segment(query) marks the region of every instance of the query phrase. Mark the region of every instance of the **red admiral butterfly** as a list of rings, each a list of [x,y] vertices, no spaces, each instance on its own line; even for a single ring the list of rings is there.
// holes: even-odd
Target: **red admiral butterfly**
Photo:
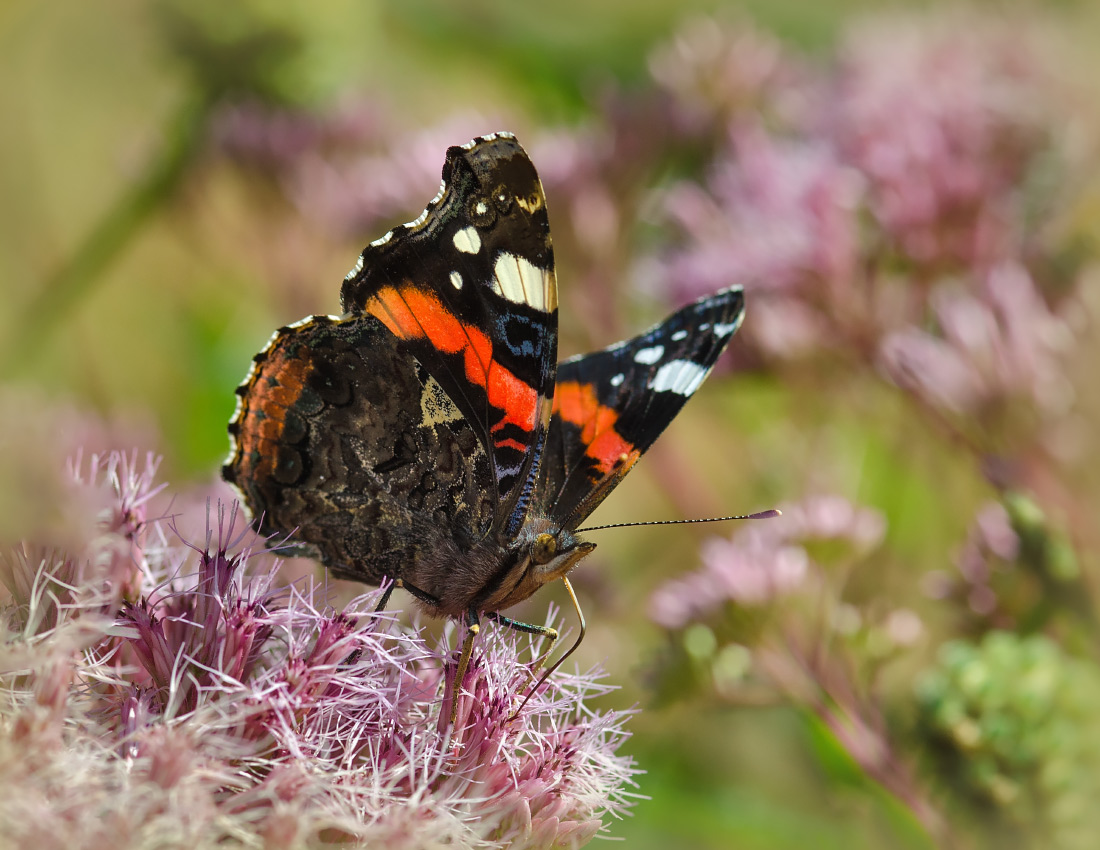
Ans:
[[[462,681],[480,615],[528,632],[557,637],[552,629],[519,623],[497,613],[561,578],[596,547],[574,533],[645,452],[704,380],[743,318],[743,292],[736,286],[687,306],[644,333],[610,348],[557,363],[557,286],[544,193],[535,168],[512,134],[499,133],[448,149],[440,192],[419,218],[369,244],[343,283],[341,317],[314,316],[280,329],[252,364],[229,428],[233,448],[222,475],[240,490],[261,535],[289,535],[293,553],[318,558],[337,576],[372,584],[390,581],[408,590],[432,616],[461,618],[469,628],[456,681]]]

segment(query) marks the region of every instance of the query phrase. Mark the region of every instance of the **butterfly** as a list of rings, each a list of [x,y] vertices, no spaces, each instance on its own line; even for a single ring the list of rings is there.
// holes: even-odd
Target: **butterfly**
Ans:
[[[743,319],[743,290],[735,286],[689,304],[640,335],[597,352],[557,362],[557,285],[545,195],[535,167],[512,133],[499,132],[448,149],[439,193],[416,220],[395,228],[367,246],[341,286],[342,316],[313,316],[279,329],[251,365],[230,424],[231,451],[222,476],[238,488],[260,534],[288,537],[287,553],[313,556],[338,577],[379,585],[403,586],[431,616],[457,618],[468,629],[456,679],[462,681],[481,616],[554,640],[555,630],[516,621],[499,613],[560,578],[575,601],[566,575],[596,546],[576,533],[581,524],[612,491],[703,382]]]

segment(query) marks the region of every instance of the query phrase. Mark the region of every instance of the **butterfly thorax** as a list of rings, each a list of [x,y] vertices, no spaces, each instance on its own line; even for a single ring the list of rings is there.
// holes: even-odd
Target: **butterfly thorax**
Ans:
[[[420,559],[406,571],[406,580],[437,600],[441,604],[425,606],[430,614],[438,616],[462,617],[467,611],[492,612],[505,609],[526,599],[544,585],[565,576],[580,560],[594,550],[596,544],[583,540],[545,517],[529,517],[518,533],[509,539],[490,534],[463,553],[447,546],[442,547]]]

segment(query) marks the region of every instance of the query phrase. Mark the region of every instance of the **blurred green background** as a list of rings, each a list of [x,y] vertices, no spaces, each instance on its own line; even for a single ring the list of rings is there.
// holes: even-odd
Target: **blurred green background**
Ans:
[[[694,0],[524,3],[507,0],[366,2],[9,2],[0,7],[0,353],[9,427],[34,405],[69,402],[143,437],[166,456],[162,474],[178,490],[211,482],[227,448],[225,426],[250,359],[276,327],[306,315],[337,311],[339,284],[366,242],[418,213],[435,191],[445,148],[483,132],[511,128],[536,153],[607,137],[607,126],[644,141],[646,106],[655,88],[651,59],[691,17],[704,14],[772,36],[811,76],[834,69],[841,43],[870,16],[897,15],[899,40],[914,21],[952,12],[938,5],[790,0],[724,4]],[[978,638],[992,626],[965,618],[927,589],[926,574],[949,570],[981,504],[1018,488],[1044,507],[1077,556],[1069,593],[1087,613],[1069,628],[1048,613],[1028,626],[1023,616],[992,624],[1020,634],[1054,633],[1067,653],[1095,664],[1091,585],[1097,504],[1095,342],[1088,330],[1097,297],[1084,272],[1094,257],[1097,200],[1094,158],[1100,11],[1095,4],[1066,2],[1035,8],[989,3],[970,7],[968,21],[999,21],[1042,36],[1046,74],[1069,105],[1063,115],[1076,170],[1056,176],[1075,191],[1058,209],[1059,233],[1043,256],[1072,270],[1050,278],[1074,281],[1077,347],[1062,376],[1077,389],[1077,428],[1059,435],[1084,442],[1071,463],[1001,445],[977,453],[959,435],[987,435],[987,419],[937,431],[936,416],[915,417],[909,395],[833,352],[817,363],[742,355],[736,374],[716,376],[594,519],[600,523],[752,511],[826,490],[877,510],[885,520],[885,545],[872,558],[853,559],[823,597],[863,610],[916,609],[925,630],[917,647],[893,655],[860,698],[874,704],[880,685],[891,697],[879,706],[903,762],[917,770],[934,758],[917,728],[913,682],[950,637]],[[604,700],[607,707],[641,706],[628,747],[642,769],[634,814],[609,830],[635,848],[929,847],[937,843],[904,795],[876,780],[825,720],[830,706],[793,688],[723,692],[691,666],[724,642],[720,627],[664,631],[646,617],[649,595],[664,580],[697,568],[701,540],[729,530],[692,528],[607,531],[577,577],[591,628],[579,664],[603,663],[622,690]],[[604,257],[574,233],[584,187],[546,179],[559,266],[563,355],[607,344],[654,321],[677,299],[647,290],[631,257],[671,238],[648,213],[648,194],[677,177],[705,179],[707,157],[697,149],[627,164],[610,180],[624,224]],[[393,159],[408,144],[408,182],[370,208],[371,182],[347,188],[370,209],[340,217],[342,169],[361,149]],[[325,191],[291,182],[284,161],[296,157],[295,133],[316,132],[315,115],[327,115],[326,140],[338,152],[303,174],[337,181]],[[963,835],[1004,837],[986,805],[954,817]],[[287,116],[285,125],[260,122],[248,148],[231,117],[243,106]],[[1058,607],[1052,587],[1037,579],[1012,592]],[[978,461],[1020,460],[1007,483]],[[527,616],[540,618],[556,587],[528,603]],[[929,779],[934,807],[952,795]],[[873,652],[852,650],[859,668]],[[772,639],[794,639],[782,625]],[[751,286],[747,330],[754,321]]]

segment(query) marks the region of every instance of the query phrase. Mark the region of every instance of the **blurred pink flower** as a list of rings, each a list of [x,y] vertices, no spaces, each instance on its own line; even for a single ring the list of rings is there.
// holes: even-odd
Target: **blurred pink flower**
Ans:
[[[269,172],[292,206],[319,231],[338,237],[373,238],[375,229],[400,223],[401,217],[415,217],[437,190],[444,153],[449,146],[508,127],[501,119],[468,113],[454,115],[423,131],[399,133],[380,102],[362,98],[339,103],[324,111],[309,112],[249,104],[227,108],[215,123],[213,134],[215,148],[245,166]]]
[[[985,18],[950,13],[939,18],[889,17],[856,27],[843,47],[833,130],[843,157],[866,177],[872,214],[901,253],[920,266],[984,268],[1018,252],[1020,219],[1015,192],[1029,162],[1047,133],[1038,73],[1023,29],[998,26]]]
[[[363,98],[343,100],[323,111],[277,106],[260,102],[234,102],[225,106],[216,114],[211,127],[211,142],[216,151],[251,169],[278,171],[292,166],[299,158],[319,151],[348,152],[379,144],[387,138],[388,124],[382,104]]]
[[[732,539],[714,538],[705,543],[702,550],[703,568],[663,584],[651,596],[649,610],[651,619],[666,628],[681,628],[693,621],[704,619],[727,603],[745,606],[761,606],[799,589],[812,571],[821,569],[812,558],[813,544],[822,541],[844,541],[853,556],[863,555],[881,542],[886,527],[880,513],[868,508],[858,508],[840,496],[815,496],[782,508],[783,515],[773,519],[756,521],[739,530]]]
[[[1008,611],[1000,610],[1002,601],[996,584],[997,572],[1016,560],[1020,549],[1020,538],[1004,505],[999,502],[989,502],[982,506],[975,515],[963,544],[955,557],[957,575],[943,571],[936,571],[927,575],[924,588],[930,597],[940,599],[953,598],[968,608],[971,613],[983,618],[994,617],[1012,619]]]
[[[805,550],[795,545],[769,546],[773,541],[751,539],[744,541],[715,538],[704,543],[702,551],[703,569],[664,583],[650,596],[649,615],[657,623],[666,628],[681,628],[694,621],[703,619],[728,602],[749,606],[763,605],[797,588],[805,578],[810,561]]]
[[[76,541],[75,536],[62,534],[63,544],[52,543],[53,531],[46,532],[46,540],[38,533],[16,545],[0,549],[0,581],[6,588],[14,620],[26,638],[50,633],[76,612],[107,617],[114,616],[125,601],[137,599],[150,574],[145,552],[163,543],[163,535],[156,523],[149,524],[148,507],[164,486],[154,484],[159,458],[149,452],[140,464],[136,453],[107,452],[92,455],[85,464],[81,452],[68,464],[69,492],[60,500],[62,508],[72,511],[78,528],[88,522],[84,541]],[[94,510],[94,521],[84,515]]]
[[[991,560],[1011,561],[1016,558],[1019,548],[1019,538],[1003,505],[997,502],[990,502],[983,506],[976,514],[965,543],[959,553],[957,560],[960,573],[966,582],[973,585],[988,584],[992,573]]]
[[[799,73],[774,45],[746,29],[728,28],[707,19],[693,23],[653,56],[652,71],[689,113],[710,112],[695,123],[717,129],[719,140],[700,180],[681,180],[659,195],[658,211],[677,238],[671,247],[639,263],[644,278],[674,301],[740,282],[749,289],[754,320],[745,325],[746,340],[767,356],[789,357],[820,349],[846,349],[867,360],[885,333],[922,320],[929,281],[960,271],[977,281],[1030,252],[1025,221],[1035,198],[1025,193],[1031,175],[1052,150],[1049,95],[1023,29],[948,13],[933,21],[898,15],[855,28],[846,40],[839,68]],[[912,353],[943,373],[943,395],[953,401],[972,392],[969,375],[937,350],[910,340]]]
[[[881,345],[880,364],[889,379],[914,393],[926,403],[953,413],[974,415],[990,409],[999,410],[1005,403],[1020,399],[1047,414],[1061,413],[1072,403],[1072,390],[1062,369],[1062,359],[1073,338],[1068,324],[1050,311],[1026,270],[1013,262],[991,268],[975,294],[942,287],[933,292],[929,300],[940,332],[936,335],[912,326],[888,335]]]
[[[883,540],[886,529],[885,519],[877,510],[857,506],[843,497],[835,495],[818,495],[805,498],[799,502],[782,506],[783,515],[775,521],[777,528],[767,529],[763,525],[757,533],[770,533],[778,538],[794,540],[810,543],[820,540],[837,540],[846,542],[853,553],[860,556],[877,547]]]
[[[649,61],[650,74],[657,83],[672,96],[679,121],[689,130],[698,131],[724,122],[738,113],[759,111],[790,120],[799,118],[805,101],[800,69],[793,58],[774,37],[747,22],[732,24],[709,17],[697,17],[686,22],[667,43],[652,52]]]
[[[103,488],[86,481],[83,485],[74,486],[72,467],[66,468],[65,458],[96,458],[106,461],[110,449],[123,445],[154,442],[153,429],[138,421],[106,421],[99,416],[26,387],[5,385],[0,390],[0,545],[9,546],[20,540],[33,540],[37,544],[73,550],[83,546],[99,529],[101,512],[109,507]],[[95,478],[105,473],[99,466],[85,474]]]
[[[668,189],[662,202],[665,215],[684,236],[684,246],[664,259],[659,275],[676,299],[692,298],[738,282],[752,288],[754,309],[763,312],[744,331],[770,354],[789,354],[828,343],[827,326],[817,311],[838,308],[850,295],[860,251],[857,213],[862,191],[860,174],[838,161],[827,140],[780,140],[753,125],[742,123],[732,128],[728,152],[713,167],[705,188],[686,181]]]
[[[324,230],[341,235],[374,238],[376,229],[395,225],[415,217],[438,190],[444,152],[452,145],[504,128],[501,119],[462,113],[420,132],[402,134],[397,141],[392,133],[380,148],[373,150],[357,150],[338,157],[319,152],[300,158],[284,181],[287,196],[305,218]]]

